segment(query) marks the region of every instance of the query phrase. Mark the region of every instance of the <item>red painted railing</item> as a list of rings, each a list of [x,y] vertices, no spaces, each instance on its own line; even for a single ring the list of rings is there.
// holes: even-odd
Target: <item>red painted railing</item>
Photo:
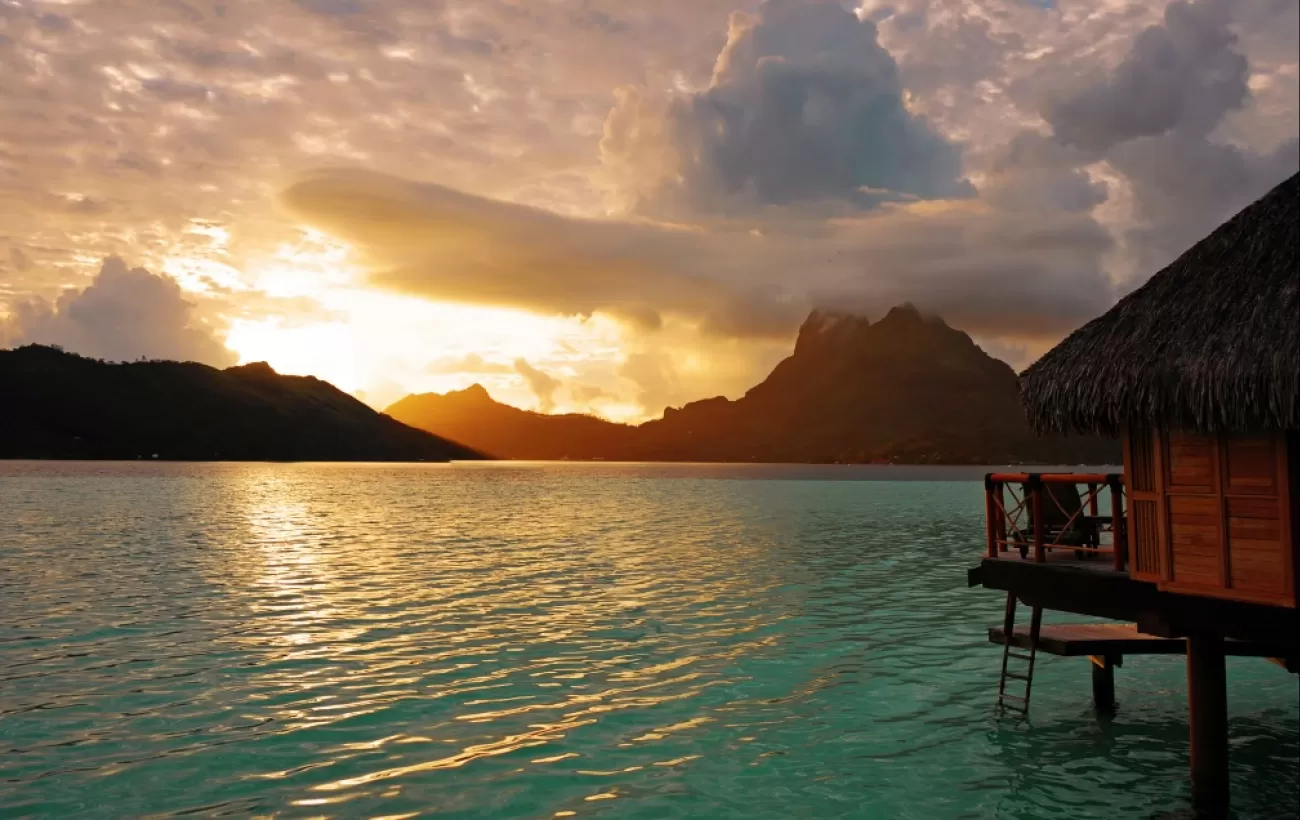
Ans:
[[[1127,541],[1125,528],[1123,476],[1116,474],[990,473],[985,478],[986,498],[987,549],[989,557],[996,558],[1010,549],[1017,549],[1026,560],[1032,548],[1034,562],[1046,562],[1049,549],[1070,550],[1079,555],[1110,555],[1116,570],[1123,571],[1127,563]],[[1109,515],[1099,515],[1099,498],[1109,492]],[[1073,484],[1074,493],[1052,490]],[[1077,492],[1080,503],[1074,510],[1071,496]]]

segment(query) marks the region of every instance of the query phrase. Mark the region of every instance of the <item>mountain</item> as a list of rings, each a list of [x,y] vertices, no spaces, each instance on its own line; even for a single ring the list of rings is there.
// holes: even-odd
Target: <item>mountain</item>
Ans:
[[[733,402],[721,396],[665,410],[663,417],[632,428],[585,416],[551,416],[519,410],[492,401],[480,385],[456,393],[409,396],[387,410],[395,418],[502,458],[769,462],[856,463],[887,460],[905,463],[1119,463],[1120,453],[1116,442],[1083,438],[1041,439],[1031,434],[1019,398],[1016,374],[1008,365],[987,355],[964,333],[903,304],[875,323],[855,315],[820,311],[812,313],[802,326],[792,355],[780,363],[764,381]]]
[[[520,409],[494,401],[481,385],[476,384],[466,389],[442,394],[424,394],[407,396],[386,409],[387,414],[411,426],[430,431],[437,430],[439,435],[490,455],[503,453],[505,458],[520,460],[543,460],[617,458],[633,445],[638,428],[580,414],[549,415]]]
[[[442,461],[482,457],[470,449],[406,425],[377,412],[329,384],[311,377],[282,376],[263,362],[220,370],[201,364],[156,361],[112,364],[63,352],[56,348],[31,345],[0,352],[0,458],[42,458],[216,460]]]

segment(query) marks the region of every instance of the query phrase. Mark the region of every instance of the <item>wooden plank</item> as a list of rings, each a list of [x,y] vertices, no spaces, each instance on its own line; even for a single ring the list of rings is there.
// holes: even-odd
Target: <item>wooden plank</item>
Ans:
[[[1246,438],[1235,436],[1227,439],[1225,448],[1228,464],[1228,486],[1233,489],[1246,488],[1271,488],[1276,485],[1278,469],[1274,440],[1266,438]]]
[[[1260,577],[1275,577],[1280,583],[1284,577],[1282,571],[1284,563],[1280,554],[1263,557],[1258,560],[1236,560],[1234,567],[1234,574],[1245,576]]]
[[[1196,519],[1188,520],[1184,517],[1170,515],[1169,520],[1169,527],[1174,536],[1174,541],[1184,541],[1192,542],[1200,538],[1208,538],[1214,543],[1218,543],[1219,531],[1219,523],[1217,519]]]
[[[1234,567],[1255,572],[1272,572],[1280,575],[1283,567],[1283,557],[1280,551],[1270,552],[1260,552],[1238,553],[1234,554]]]
[[[1218,545],[1209,541],[1179,540],[1174,543],[1173,551],[1176,565],[1183,558],[1198,558],[1211,559],[1218,561],[1221,555]]]
[[[1214,583],[1218,582],[1220,567],[1220,562],[1218,556],[1196,556],[1176,555],[1174,568],[1175,580],[1190,580],[1194,577]]]
[[[1155,464],[1152,439],[1154,435],[1150,429],[1142,428],[1131,430],[1126,428],[1123,432],[1123,446],[1125,485],[1131,492],[1143,493],[1155,491]]]
[[[1208,594],[1215,595],[1221,587],[1219,566],[1217,563],[1211,568],[1177,566],[1174,570],[1174,578],[1168,583],[1168,589],[1176,592],[1178,587],[1191,586],[1201,588],[1196,594]]]
[[[1160,539],[1158,515],[1158,499],[1154,498],[1131,498],[1128,509],[1129,523],[1128,527],[1132,576],[1137,579],[1156,581],[1161,579]]]
[[[1208,470],[1193,472],[1183,469],[1173,468],[1170,472],[1170,481],[1169,485],[1171,489],[1186,490],[1199,490],[1207,492],[1212,485],[1211,477]]]
[[[1217,517],[1219,512],[1215,496],[1189,496],[1183,495],[1169,497],[1169,509],[1171,517],[1192,518],[1206,516],[1213,516]]]
[[[1217,555],[1221,555],[1221,542],[1219,528],[1214,526],[1202,527],[1182,525],[1175,523],[1171,525],[1171,540],[1174,554],[1184,551],[1192,551],[1205,552]]]
[[[1268,592],[1263,590],[1241,589],[1223,587],[1213,580],[1206,580],[1198,583],[1187,581],[1171,581],[1161,585],[1161,591],[1244,603],[1261,604],[1292,607],[1289,593]]]
[[[1295,533],[1300,529],[1300,430],[1275,434],[1279,482],[1279,519],[1285,523],[1282,532],[1282,551],[1284,562],[1285,585],[1282,600],[1285,605],[1295,607],[1297,594],[1300,590],[1300,557],[1296,554],[1300,549]]]
[[[1186,650],[1185,639],[1170,639],[1138,632],[1135,623],[1098,623],[1094,624],[1066,624],[1042,625],[1037,650],[1050,654],[1065,657],[1098,655],[1183,654]],[[1228,640],[1225,644],[1226,655],[1247,657],[1272,657],[1285,656],[1291,648],[1273,642]],[[1029,649],[1029,627],[1022,625],[1014,628],[1012,646]],[[988,629],[989,642],[1001,645],[1005,644],[1003,627],[995,626]]]
[[[1275,567],[1243,566],[1234,566],[1234,581],[1239,581],[1248,584],[1253,587],[1274,590],[1283,590],[1285,581]]]
[[[1275,555],[1283,555],[1281,540],[1255,539],[1233,539],[1232,546],[1234,555],[1245,555],[1252,553]]]
[[[1181,526],[1189,528],[1204,528],[1208,531],[1212,531],[1217,535],[1222,525],[1222,521],[1219,511],[1215,511],[1202,515],[1195,515],[1175,512],[1171,512],[1171,525],[1176,526]],[[1175,496],[1171,496],[1171,502],[1179,499]],[[1213,501],[1212,497],[1208,500]]]
[[[1239,537],[1246,540],[1280,541],[1281,535],[1281,525],[1278,519],[1234,517],[1229,517],[1229,531],[1230,539],[1234,544]]]
[[[1234,572],[1233,588],[1241,592],[1257,592],[1275,594],[1282,594],[1285,590],[1284,580],[1276,572],[1258,573],[1249,573],[1237,568]]]
[[[1227,484],[1228,461],[1227,456],[1227,443],[1223,435],[1218,435],[1217,440],[1216,456],[1218,463],[1218,479],[1217,494],[1218,522],[1220,533],[1220,582],[1226,588],[1231,588],[1233,584],[1231,551],[1229,544],[1229,518],[1225,495]]]
[[[1278,520],[1279,516],[1279,502],[1273,499],[1251,498],[1228,496],[1226,500],[1229,516],[1237,518],[1264,519]]]
[[[1156,484],[1155,488],[1157,521],[1159,581],[1168,581],[1172,576],[1172,558],[1168,538],[1168,501],[1166,493],[1168,483],[1167,430],[1155,429],[1153,436],[1153,452],[1156,468],[1155,472]]]

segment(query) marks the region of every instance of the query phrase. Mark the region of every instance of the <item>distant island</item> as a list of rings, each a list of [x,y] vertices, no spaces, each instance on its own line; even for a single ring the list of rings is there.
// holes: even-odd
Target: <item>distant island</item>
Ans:
[[[156,361],[110,364],[41,345],[0,352],[0,458],[328,461],[441,461],[482,458],[475,450],[395,421],[320,379],[279,375],[264,362],[221,370],[201,364]]]
[[[539,460],[598,460],[802,463],[1089,464],[1120,463],[1118,442],[1085,437],[1039,438],[1031,433],[1019,396],[1017,378],[1011,367],[983,352],[967,334],[904,304],[874,323],[860,316],[822,311],[811,313],[800,330],[794,351],[761,383],[736,400],[716,397],[665,410],[663,417],[634,427],[583,415],[545,415],[497,403],[480,384],[452,393],[410,395],[386,409],[390,416],[497,458]]]

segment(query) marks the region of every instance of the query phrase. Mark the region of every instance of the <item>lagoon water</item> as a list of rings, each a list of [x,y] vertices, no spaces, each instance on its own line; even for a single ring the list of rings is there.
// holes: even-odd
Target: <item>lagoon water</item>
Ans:
[[[0,817],[208,816],[538,818],[1147,818],[1186,807],[1185,672],[1180,658],[1129,658],[1117,675],[1119,712],[1109,723],[1093,716],[1086,660],[1041,659],[1030,720],[999,717],[994,708],[1000,654],[984,637],[1004,603],[994,592],[966,589],[965,570],[979,558],[983,528],[981,469],[560,464],[326,465],[0,462]],[[1238,817],[1295,817],[1300,750],[1296,677],[1261,659],[1229,659],[1232,779]]]

